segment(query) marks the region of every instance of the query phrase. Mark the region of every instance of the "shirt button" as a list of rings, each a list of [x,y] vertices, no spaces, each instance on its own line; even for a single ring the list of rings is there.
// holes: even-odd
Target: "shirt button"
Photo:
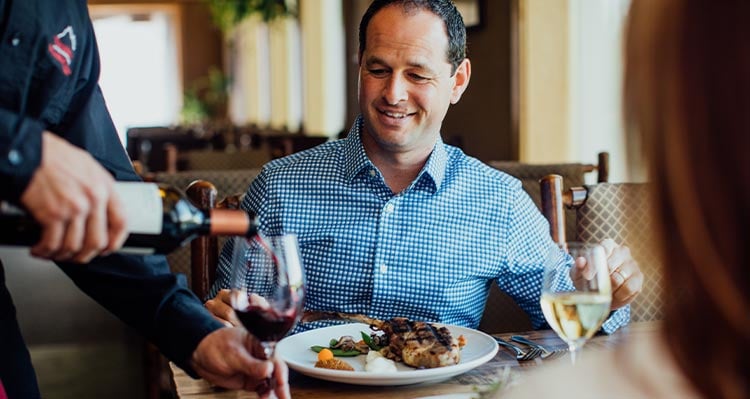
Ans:
[[[376,175],[376,171],[373,169],[372,168],[369,172],[369,173],[371,177],[375,177]]]
[[[8,161],[13,165],[19,165],[23,160],[23,158],[19,151],[15,150],[10,150],[7,156]]]
[[[13,47],[17,47],[20,43],[20,38],[17,36],[16,36],[11,39],[11,44]]]
[[[395,206],[391,203],[387,203],[384,208],[384,211],[387,213],[393,213]]]
[[[387,266],[385,264],[381,264],[379,268],[380,269],[380,273],[382,274],[386,274],[387,272]]]

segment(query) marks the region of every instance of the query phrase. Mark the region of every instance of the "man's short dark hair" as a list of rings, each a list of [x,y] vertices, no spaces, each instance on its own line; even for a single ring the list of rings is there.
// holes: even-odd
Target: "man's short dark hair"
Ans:
[[[366,32],[372,18],[375,14],[386,6],[395,5],[400,6],[407,12],[414,10],[427,10],[440,17],[443,21],[445,25],[448,37],[448,44],[447,59],[452,66],[452,75],[456,71],[461,62],[466,58],[466,30],[462,17],[451,0],[374,0],[363,15],[359,28],[359,53],[360,59],[366,48]]]

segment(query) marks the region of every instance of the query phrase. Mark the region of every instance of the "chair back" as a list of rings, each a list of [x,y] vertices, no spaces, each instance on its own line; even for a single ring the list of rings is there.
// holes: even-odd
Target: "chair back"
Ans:
[[[479,326],[479,330],[489,333],[496,333],[522,331],[527,331],[532,330],[532,323],[527,313],[520,308],[512,298],[500,289],[494,280],[490,288],[483,315]]]
[[[177,170],[186,170],[190,171],[197,170],[231,170],[259,168],[271,160],[270,152],[266,149],[247,149],[245,150],[237,150],[232,152],[212,150],[196,150],[183,152],[178,155],[177,164]]]
[[[153,176],[155,181],[171,185],[175,187],[188,187],[186,194],[196,206],[202,209],[206,209],[218,206],[217,198],[226,198],[234,201],[234,206],[238,206],[238,198],[243,194],[260,171],[260,169],[247,169],[243,170],[211,171],[188,171],[173,173],[157,173]],[[215,270],[218,260],[217,255],[226,238],[202,237],[192,241],[189,247],[181,247],[166,256],[172,272],[185,274],[189,285],[200,299],[204,300],[215,278]]]
[[[619,244],[628,246],[634,259],[639,265],[644,275],[643,289],[631,304],[631,321],[660,320],[663,316],[663,302],[660,289],[663,279],[654,241],[650,194],[646,183],[604,183],[562,190],[561,176],[550,175],[540,181],[544,214],[550,223],[551,235],[556,242],[561,243],[566,241],[561,223],[560,208],[565,207],[574,209],[576,213],[576,239],[585,242],[600,242],[608,237]]]
[[[582,186],[585,182],[585,175],[596,170],[598,174],[598,181],[607,181],[609,153],[604,152],[599,154],[599,161],[598,165],[578,163],[550,164],[532,164],[509,161],[491,161],[487,164],[517,178],[521,181],[523,189],[527,192],[536,205],[541,208],[541,194],[539,180],[544,177],[553,173],[564,176],[566,186]],[[478,329],[486,332],[493,333],[530,330],[532,326],[529,317],[515,302],[512,298],[498,288],[494,281],[490,289],[483,316]],[[574,210],[566,210],[566,218],[562,225],[566,226],[568,236],[576,237],[576,216]]]
[[[510,175],[515,177],[521,181],[523,189],[527,192],[536,205],[541,209],[541,194],[539,182],[543,177],[554,174],[563,176],[564,190],[571,188],[585,185],[585,175],[597,170],[597,182],[607,182],[609,171],[609,154],[601,151],[598,155],[598,164],[569,163],[549,164],[533,164],[508,161],[489,161],[489,165]],[[565,216],[566,236],[571,237],[576,237],[576,215],[574,210],[564,210]]]

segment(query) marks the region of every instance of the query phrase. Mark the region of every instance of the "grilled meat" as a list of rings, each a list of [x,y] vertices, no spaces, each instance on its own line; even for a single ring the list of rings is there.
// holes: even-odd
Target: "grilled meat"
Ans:
[[[385,323],[383,331],[389,338],[389,344],[384,350],[384,356],[396,360],[401,357],[405,364],[419,368],[432,368],[458,364],[460,360],[460,350],[457,339],[453,338],[449,330],[445,327],[437,327],[430,323],[409,320],[405,318],[393,318]]]
[[[319,320],[344,320],[361,322],[368,325],[374,330],[383,332],[385,344],[381,351],[384,356],[417,368],[433,368],[458,364],[460,360],[460,349],[458,339],[454,338],[446,327],[438,327],[431,323],[410,320],[402,317],[398,317],[387,320],[374,319],[364,315],[333,312],[316,312],[306,311],[302,318],[302,322],[309,322]]]

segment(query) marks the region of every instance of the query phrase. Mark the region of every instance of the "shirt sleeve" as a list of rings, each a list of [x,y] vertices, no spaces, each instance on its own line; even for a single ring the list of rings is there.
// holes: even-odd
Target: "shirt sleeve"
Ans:
[[[189,365],[192,354],[204,336],[223,326],[203,306],[201,301],[188,289],[185,276],[172,273],[164,256],[142,256],[122,254],[114,254],[110,256],[95,259],[87,265],[58,263],[61,268],[76,284],[83,291],[126,323],[142,333],[147,339],[155,344],[164,355],[193,376],[197,376]],[[118,180],[132,181],[139,179],[133,170],[110,119],[100,90],[96,85],[87,100],[69,122],[70,133],[66,138],[74,144],[84,148]]]
[[[136,329],[157,346],[163,354],[193,376],[196,376],[189,365],[192,354],[202,339],[211,332],[223,326],[213,318],[198,299],[187,287],[185,276],[172,274],[164,256],[143,256],[114,254],[106,257],[96,258],[88,264],[84,265],[59,262],[59,266],[75,283],[84,292],[126,323]]]
[[[505,227],[506,237],[503,258],[505,272],[500,275],[497,280],[499,288],[505,292],[529,315],[533,328],[538,329],[548,327],[541,309],[540,303],[543,269],[546,255],[556,246],[550,237],[548,224],[531,199],[518,182],[510,212],[508,226]]]
[[[602,332],[609,334],[613,333],[630,322],[630,318],[631,312],[630,305],[627,305],[616,310],[611,313],[609,318],[604,322],[601,328]]]
[[[529,316],[534,329],[549,328],[540,306],[541,289],[545,262],[549,261],[548,254],[560,251],[550,236],[548,223],[528,195],[522,189],[519,183],[510,218],[510,224],[507,230],[508,234],[507,245],[505,260],[508,271],[500,276],[497,281],[500,288],[510,295]],[[601,330],[606,333],[611,333],[630,322],[630,307],[626,306],[611,313],[609,318],[603,323]],[[561,273],[566,273],[565,278],[558,279],[562,285],[569,287],[574,286],[567,272],[572,263],[572,258],[563,255],[558,260],[567,264],[568,268],[560,268]]]

